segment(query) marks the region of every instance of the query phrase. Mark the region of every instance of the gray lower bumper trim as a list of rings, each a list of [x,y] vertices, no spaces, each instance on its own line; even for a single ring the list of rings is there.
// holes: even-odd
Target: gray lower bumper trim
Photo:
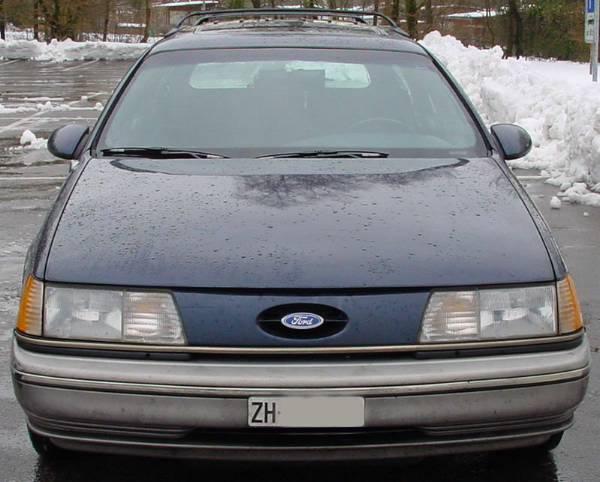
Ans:
[[[318,444],[307,446],[273,446],[256,444],[248,445],[206,445],[201,443],[169,441],[163,440],[159,442],[105,439],[51,433],[35,427],[31,427],[34,432],[51,439],[53,443],[64,449],[114,454],[221,460],[256,461],[325,461],[387,459],[498,450],[540,445],[547,441],[551,435],[564,431],[571,425],[571,421],[550,428],[499,435],[435,438],[424,440],[379,444],[333,445],[322,446]]]
[[[39,353],[25,349],[17,342],[13,343],[12,369],[16,377],[24,382],[82,389],[125,391],[140,393],[163,393],[200,396],[237,396],[318,391],[323,394],[354,393],[369,396],[399,394],[435,393],[449,391],[475,390],[566,381],[586,376],[590,365],[589,343],[584,335],[581,345],[566,350],[519,354],[420,360],[398,357],[373,360],[254,360],[250,359],[169,361],[139,360]]]
[[[100,381],[54,377],[24,373],[17,370],[13,371],[15,378],[20,382],[64,388],[88,390],[98,390],[125,393],[159,394],[197,396],[218,396],[232,397],[265,396],[281,394],[290,395],[309,395],[313,392],[322,395],[347,395],[364,396],[409,395],[429,393],[442,393],[472,390],[498,389],[569,381],[583,378],[589,373],[589,367],[557,373],[497,379],[448,382],[443,383],[371,387],[325,388],[314,389],[298,388],[268,388],[205,387],[193,386],[148,384],[106,381]]]
[[[215,429],[234,429],[247,427],[247,398],[181,396],[126,393],[58,388],[15,381],[15,390],[17,398],[28,415],[53,420],[86,422],[100,426],[132,426],[152,428]],[[587,377],[565,382],[496,390],[475,390],[462,392],[393,396],[365,397],[365,427],[445,427],[453,425],[478,424],[514,421],[556,416],[573,411],[583,398],[587,384]]]
[[[46,347],[97,350],[108,350],[140,352],[175,353],[187,353],[217,355],[264,355],[283,354],[287,355],[302,354],[336,354],[412,353],[420,351],[460,350],[527,346],[562,343],[575,340],[583,335],[583,330],[571,334],[554,336],[503,340],[421,344],[407,345],[321,347],[245,347],[161,345],[137,344],[66,340],[46,338],[27,335],[15,331],[15,338],[27,343]]]

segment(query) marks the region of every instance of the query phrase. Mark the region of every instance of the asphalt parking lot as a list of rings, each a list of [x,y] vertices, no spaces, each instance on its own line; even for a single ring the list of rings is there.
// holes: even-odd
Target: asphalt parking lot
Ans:
[[[9,349],[13,325],[17,310],[22,263],[29,243],[39,227],[60,186],[67,169],[66,163],[50,162],[46,149],[21,149],[19,139],[24,130],[29,129],[38,137],[47,138],[54,127],[73,122],[92,123],[99,113],[97,103],[105,103],[112,89],[129,66],[128,62],[74,62],[66,64],[52,64],[18,61],[0,62],[0,104],[11,111],[0,114],[0,364],[5,367],[0,372],[0,482],[57,481],[186,481],[190,480],[233,481],[349,481],[599,481],[598,442],[600,435],[600,370],[593,369],[587,397],[577,413],[574,427],[566,433],[562,443],[552,454],[536,456],[518,451],[433,458],[416,461],[359,466],[350,464],[262,465],[258,466],[216,464],[76,454],[67,459],[50,463],[39,459],[27,440],[24,417],[14,398],[9,373]],[[550,210],[549,201],[555,190],[532,172],[518,172],[521,179],[551,225],[577,283],[592,347],[594,368],[598,367],[600,340],[600,209],[566,204],[559,210]],[[40,108],[36,104],[48,102],[50,107]]]

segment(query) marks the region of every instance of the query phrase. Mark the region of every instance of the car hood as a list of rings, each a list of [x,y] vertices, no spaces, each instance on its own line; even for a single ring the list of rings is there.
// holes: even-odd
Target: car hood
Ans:
[[[548,253],[527,208],[507,177],[493,159],[308,159],[164,160],[103,158],[89,160],[65,207],[50,250],[45,275],[47,281],[114,285],[207,288],[403,288],[482,285],[552,281],[555,277]]]

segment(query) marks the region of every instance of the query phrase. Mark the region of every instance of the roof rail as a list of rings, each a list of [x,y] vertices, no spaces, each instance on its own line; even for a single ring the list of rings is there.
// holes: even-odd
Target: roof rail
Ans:
[[[364,17],[372,17],[376,26],[378,18],[387,22],[389,26],[400,33],[405,34],[392,19],[385,15],[377,12],[358,10],[344,10],[313,8],[253,8],[251,9],[237,9],[223,10],[201,11],[192,12],[181,19],[175,28],[175,30],[182,28],[185,22],[194,17],[201,17],[193,24],[196,26],[223,17],[247,17],[270,16],[284,17],[291,16],[341,17],[350,18],[359,23],[366,24]]]

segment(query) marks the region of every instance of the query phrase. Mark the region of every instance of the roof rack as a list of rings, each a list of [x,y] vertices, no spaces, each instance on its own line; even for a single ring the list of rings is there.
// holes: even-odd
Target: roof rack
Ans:
[[[252,9],[236,9],[224,10],[202,11],[193,12],[187,15],[180,20],[174,30],[180,30],[188,20],[195,17],[201,17],[193,24],[196,26],[224,17],[248,17],[271,16],[279,17],[298,16],[325,17],[337,17],[352,18],[355,22],[363,24],[367,23],[364,17],[373,17],[373,24],[377,25],[377,18],[386,21],[390,27],[402,34],[406,35],[391,18],[378,12],[358,10],[344,10],[313,8],[254,8]]]

